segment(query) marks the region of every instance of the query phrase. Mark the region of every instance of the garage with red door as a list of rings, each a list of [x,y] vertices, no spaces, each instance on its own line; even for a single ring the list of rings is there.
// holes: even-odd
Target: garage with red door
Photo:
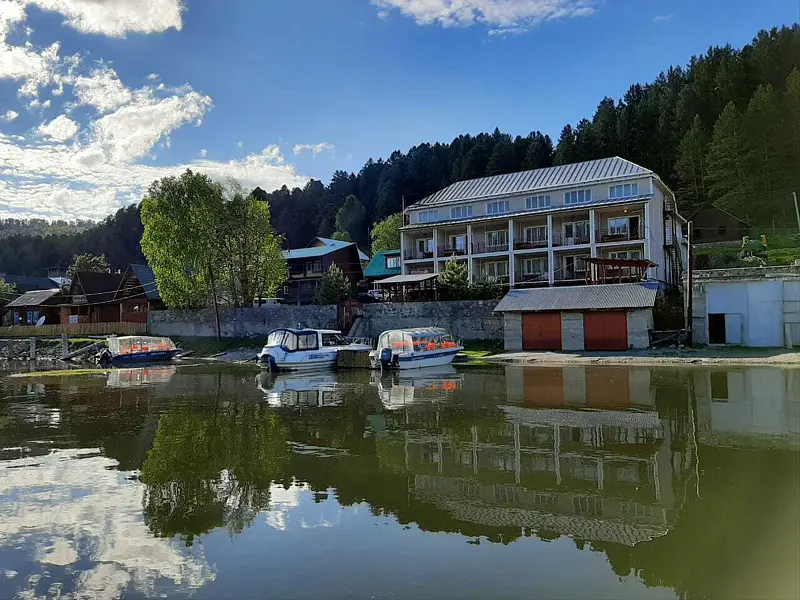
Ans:
[[[576,286],[510,290],[493,310],[503,314],[504,347],[508,351],[558,351],[620,351],[649,348],[650,332],[653,328],[653,310],[658,287],[656,282],[637,283],[599,284]]]
[[[590,351],[605,351],[628,350],[627,312],[623,311],[599,311],[584,313],[584,328],[585,350]]]
[[[557,312],[544,312],[542,313],[528,313],[522,315],[522,328],[523,350],[562,350],[562,333],[561,314]]]

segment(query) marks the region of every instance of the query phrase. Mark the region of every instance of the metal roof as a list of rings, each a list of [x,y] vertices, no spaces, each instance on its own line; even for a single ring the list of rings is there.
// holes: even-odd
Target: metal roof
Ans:
[[[494,310],[500,312],[572,311],[618,309],[652,308],[654,306],[658,283],[648,283],[592,285],[511,290],[500,302]]]
[[[414,204],[411,208],[421,207],[445,203],[532,192],[543,189],[584,184],[625,177],[646,176],[653,175],[652,171],[619,157],[612,157],[578,163],[488,177],[457,182]]]
[[[438,277],[438,274],[426,274],[398,275],[379,280],[375,283],[382,284],[392,284],[415,283],[424,281]]]
[[[314,239],[321,241],[325,245],[331,247],[341,248],[345,247],[349,245],[354,242],[348,242],[340,240],[336,240],[329,238],[318,237]],[[368,262],[370,261],[370,257],[366,253],[359,249],[358,248],[359,257],[361,261]]]
[[[136,278],[142,287],[146,298],[149,300],[160,300],[160,294],[157,288],[155,276],[153,271],[148,265],[136,264],[130,264],[129,267],[133,272]]]
[[[356,245],[352,242],[348,242],[318,237],[314,240],[318,240],[324,244],[323,246],[312,246],[307,248],[297,249],[292,249],[283,251],[284,258],[288,260],[295,259],[313,258],[323,256],[351,245]],[[358,248],[359,260],[366,262],[370,260],[369,256]]]
[[[400,253],[400,250],[377,251],[371,261],[364,271],[364,276],[370,278],[387,277],[400,274],[400,267],[392,268],[388,268],[386,265],[386,257],[399,257]]]
[[[48,290],[39,290],[26,292],[5,306],[7,308],[35,306],[39,306],[62,291],[59,289],[52,289]]]

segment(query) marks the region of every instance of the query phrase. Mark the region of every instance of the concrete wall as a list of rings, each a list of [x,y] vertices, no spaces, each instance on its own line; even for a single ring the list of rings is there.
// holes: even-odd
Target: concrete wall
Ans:
[[[383,332],[390,329],[433,326],[446,328],[455,337],[462,340],[500,340],[504,339],[502,314],[492,312],[497,305],[498,301],[458,301],[454,302],[388,303],[364,304],[363,326],[359,328],[359,333],[365,337],[376,338]]]
[[[566,351],[580,351],[584,350],[585,344],[584,319],[582,313],[572,312],[561,312],[562,328],[562,349]]]
[[[634,349],[646,349],[650,347],[649,331],[653,329],[653,311],[650,309],[632,310],[627,312],[628,346]]]
[[[267,305],[260,308],[220,308],[221,336],[228,338],[264,337],[272,330],[280,327],[337,328],[337,312],[335,306],[305,306]],[[148,319],[148,331],[153,334],[175,337],[214,337],[216,333],[214,310],[170,311],[150,311]]]
[[[521,313],[513,313],[507,312],[503,314],[504,322],[504,348],[508,351],[520,351],[523,349],[522,334],[522,317]]]

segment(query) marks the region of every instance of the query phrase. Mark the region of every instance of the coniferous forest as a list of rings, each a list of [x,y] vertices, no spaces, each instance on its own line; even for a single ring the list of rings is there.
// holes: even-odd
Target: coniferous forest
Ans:
[[[792,191],[800,191],[800,26],[761,31],[750,44],[738,49],[728,46],[710,48],[704,55],[693,57],[685,67],[670,67],[649,84],[632,84],[621,99],[601,98],[594,114],[564,127],[557,140],[539,131],[515,136],[500,132],[461,135],[449,143],[423,143],[405,152],[395,151],[387,158],[369,159],[358,173],[335,172],[328,185],[312,179],[305,187],[268,192],[256,187],[255,196],[269,202],[275,229],[285,236],[287,247],[303,247],[314,237],[346,233],[364,249],[368,248],[370,225],[456,181],[618,155],[655,171],[676,191],[680,211],[688,217],[703,206],[715,205],[755,225],[787,228],[795,224]],[[72,255],[84,252],[105,253],[114,268],[142,258],[138,243],[141,232],[137,208],[127,208],[90,230],[73,235],[38,237],[19,235],[6,238],[0,246],[0,272],[42,273],[50,265],[68,263]]]

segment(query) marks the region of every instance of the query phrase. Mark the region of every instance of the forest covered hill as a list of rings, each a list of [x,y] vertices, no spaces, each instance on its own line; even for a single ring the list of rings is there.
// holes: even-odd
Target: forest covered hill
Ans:
[[[330,236],[336,231],[336,215],[349,196],[355,196],[360,204],[347,219],[349,236],[365,250],[369,245],[370,225],[456,181],[618,155],[655,171],[676,191],[680,210],[686,215],[711,203],[755,224],[781,229],[793,226],[794,209],[790,193],[800,188],[800,26],[796,25],[759,32],[752,42],[738,50],[729,46],[711,48],[682,67],[670,67],[649,84],[633,83],[621,99],[601,98],[594,114],[564,127],[556,141],[538,130],[515,136],[499,131],[461,135],[449,143],[423,143],[405,152],[395,151],[387,158],[369,159],[358,173],[335,172],[329,185],[313,179],[303,189],[255,190],[256,197],[269,202],[275,228],[286,237],[288,247],[305,246],[315,235]],[[90,230],[78,234],[43,237],[13,236],[0,243],[0,271],[42,273],[50,265],[68,263],[72,255],[84,252],[105,253],[114,268],[142,258],[138,243],[141,231],[137,207],[128,207]]]

